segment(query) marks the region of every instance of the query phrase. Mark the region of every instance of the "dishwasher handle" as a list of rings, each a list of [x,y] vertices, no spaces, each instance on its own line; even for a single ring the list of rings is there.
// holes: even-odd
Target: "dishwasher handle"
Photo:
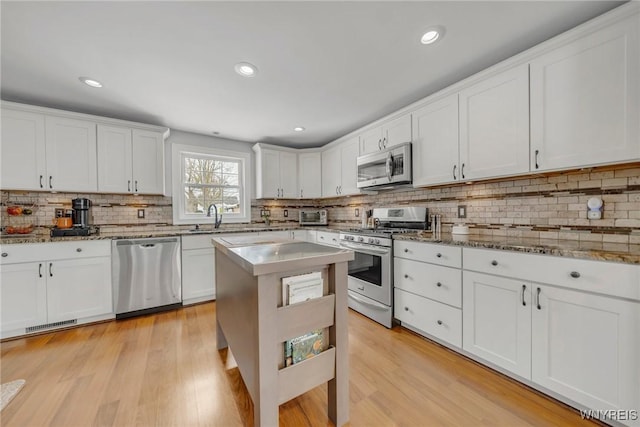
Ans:
[[[172,238],[160,238],[138,239],[128,239],[116,240],[115,243],[116,246],[133,246],[135,245],[143,247],[153,247],[159,244],[172,243],[179,243],[179,237],[174,237]]]

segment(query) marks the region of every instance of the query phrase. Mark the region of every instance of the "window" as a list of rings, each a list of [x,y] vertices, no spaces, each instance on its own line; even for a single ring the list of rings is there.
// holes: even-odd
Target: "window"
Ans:
[[[249,154],[241,152],[236,153],[201,147],[192,147],[173,144],[173,168],[174,190],[173,194],[174,216],[174,223],[178,224],[214,222],[214,210],[211,211],[211,217],[207,216],[208,207],[215,205],[224,222],[250,222],[250,207],[248,189],[245,185]]]

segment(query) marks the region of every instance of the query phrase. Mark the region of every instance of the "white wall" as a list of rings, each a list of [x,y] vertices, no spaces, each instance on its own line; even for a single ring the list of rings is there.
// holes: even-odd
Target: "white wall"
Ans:
[[[170,135],[165,142],[165,187],[167,196],[172,196],[172,155],[171,144],[179,144],[190,145],[221,149],[246,153],[250,153],[250,163],[248,168],[249,174],[249,190],[250,198],[254,200],[255,194],[255,154],[252,149],[253,143],[244,142],[221,138],[188,132],[171,129]]]

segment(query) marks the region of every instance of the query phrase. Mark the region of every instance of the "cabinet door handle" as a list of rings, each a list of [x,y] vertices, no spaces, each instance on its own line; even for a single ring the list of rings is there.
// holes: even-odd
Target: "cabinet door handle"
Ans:
[[[453,167],[453,179],[456,180],[457,178],[456,173],[457,165],[454,164]]]
[[[49,263],[49,276],[52,277],[53,277],[52,267],[53,263]]]
[[[6,252],[4,252],[0,255],[3,257],[8,257],[8,253]]]
[[[382,142],[379,138],[378,143],[378,147],[380,151],[382,148]]]
[[[385,136],[383,139],[383,144],[382,142],[383,148],[386,148],[387,144],[387,140]]]
[[[41,175],[40,174],[39,179],[40,188],[43,188],[43,175]]]
[[[300,197],[303,198],[303,191],[301,188],[300,193]]]
[[[134,187],[136,194],[138,191],[138,182],[136,179],[134,182]]]
[[[42,263],[39,263],[38,274],[41,279],[43,277],[42,272]]]
[[[409,307],[405,306],[404,309],[404,310],[408,312],[409,311]]]
[[[538,311],[539,310],[541,310],[540,298],[541,288],[539,287],[537,287],[536,303]]]
[[[77,247],[76,252],[82,252],[82,248],[78,248]]]
[[[574,278],[579,278],[581,276],[579,272],[575,271],[572,271],[570,274],[571,277]]]
[[[443,323],[441,320],[437,320],[437,324],[440,325],[444,324]]]
[[[464,171],[465,163],[462,163],[461,168],[461,178],[463,179],[465,178]]]
[[[342,194],[342,187],[340,184],[339,189],[339,193]]]
[[[407,279],[409,278],[409,275],[408,274],[404,274],[404,278]]]
[[[407,249],[406,247],[404,250],[405,253],[408,253],[409,251],[408,247]]]
[[[441,258],[442,256],[442,254],[441,253],[437,253],[436,256],[437,258]]]
[[[525,295],[526,289],[526,285],[522,285],[522,305],[525,306],[526,306]]]
[[[132,191],[131,190],[131,180],[128,180],[128,192]]]
[[[441,282],[437,282],[436,286],[438,287],[442,287],[442,283]]]
[[[49,176],[49,188],[51,189],[53,188],[52,183],[52,176]]]
[[[364,286],[360,287],[357,287],[358,290],[364,291],[365,287],[364,289]]]
[[[538,169],[539,167],[538,159],[539,151],[540,150],[535,150],[535,169]]]
[[[340,194],[338,192],[338,186],[336,186],[336,194]]]
[[[492,260],[491,263],[492,266],[497,266],[498,264],[499,263],[495,260]]]

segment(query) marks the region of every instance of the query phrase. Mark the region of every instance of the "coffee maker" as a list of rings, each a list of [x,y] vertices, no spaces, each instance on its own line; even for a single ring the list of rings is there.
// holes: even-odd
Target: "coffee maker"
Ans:
[[[91,200],[84,198],[77,198],[72,200],[72,206],[73,212],[72,217],[73,223],[73,227],[88,228],[90,225],[90,220],[91,216],[90,214],[92,204]]]
[[[55,227],[51,229],[50,235],[53,237],[78,236],[88,236],[98,232],[98,228],[91,226],[91,211],[92,203],[90,199],[82,198],[77,198],[72,200],[72,212],[71,216],[73,225],[71,228],[59,228]]]

